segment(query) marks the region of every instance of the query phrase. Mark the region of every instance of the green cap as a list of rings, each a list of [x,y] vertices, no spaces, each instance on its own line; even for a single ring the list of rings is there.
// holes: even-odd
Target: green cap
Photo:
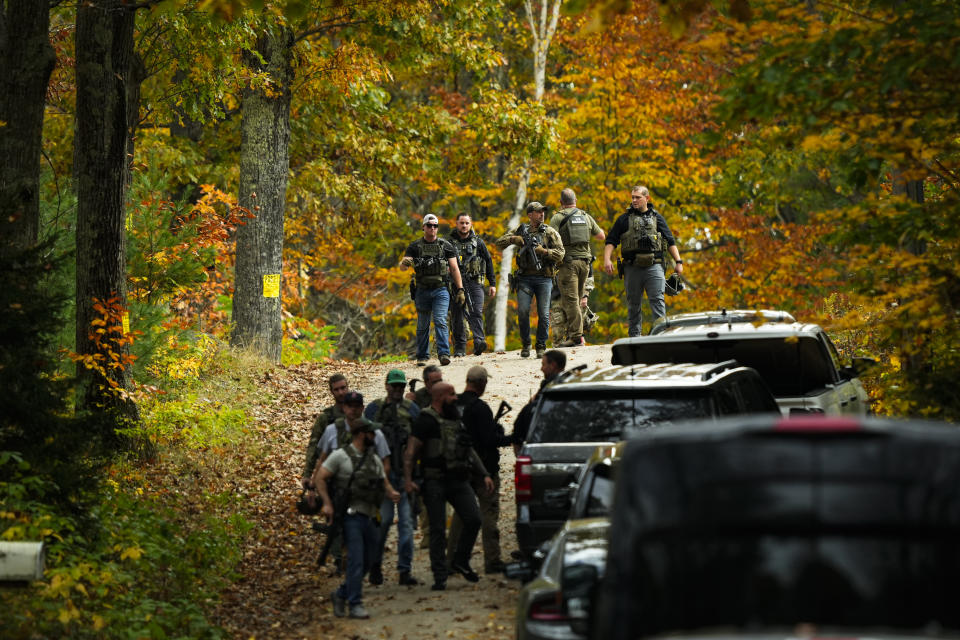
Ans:
[[[388,372],[386,379],[387,384],[401,383],[406,384],[406,377],[403,371],[397,369],[393,369]]]

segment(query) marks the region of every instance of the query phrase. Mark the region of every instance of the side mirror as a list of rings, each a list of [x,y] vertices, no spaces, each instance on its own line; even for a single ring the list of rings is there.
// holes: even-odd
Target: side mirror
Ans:
[[[590,627],[590,616],[594,593],[599,580],[599,572],[596,566],[586,564],[577,564],[564,567],[561,578],[561,595],[563,603],[570,621],[570,627],[576,633],[582,635],[588,635]]]

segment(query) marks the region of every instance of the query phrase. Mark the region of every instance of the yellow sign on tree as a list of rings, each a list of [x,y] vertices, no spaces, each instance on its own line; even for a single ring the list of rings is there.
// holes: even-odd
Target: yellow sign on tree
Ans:
[[[263,277],[263,296],[267,298],[275,298],[280,296],[280,288],[281,274],[265,274]]]

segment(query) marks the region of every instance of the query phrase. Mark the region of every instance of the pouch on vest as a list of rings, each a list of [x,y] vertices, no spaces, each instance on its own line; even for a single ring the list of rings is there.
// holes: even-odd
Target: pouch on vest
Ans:
[[[643,267],[647,267],[652,266],[655,262],[655,258],[653,253],[638,253],[634,255],[632,264],[636,266]]]

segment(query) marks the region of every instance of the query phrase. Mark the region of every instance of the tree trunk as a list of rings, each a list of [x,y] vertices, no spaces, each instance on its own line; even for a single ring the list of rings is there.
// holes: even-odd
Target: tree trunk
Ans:
[[[49,3],[35,0],[0,0],[0,111],[0,170],[0,238],[0,252],[9,244],[20,249],[36,245],[39,231],[39,179],[45,99],[49,80],[56,61],[55,52],[48,39],[49,19]]]
[[[113,339],[98,343],[94,338],[92,322],[103,318],[103,314],[94,309],[95,301],[116,300],[122,309],[127,309],[125,209],[128,131],[127,92],[133,52],[134,12],[121,0],[88,0],[78,6],[75,38],[77,95],[76,102],[75,175],[77,197],[76,262],[76,353],[103,358],[106,363],[126,354],[127,349],[116,345]],[[80,366],[81,393],[78,399],[81,407],[99,411],[117,411],[120,418],[137,419],[137,406],[122,392],[130,386],[129,368],[105,366],[101,371]],[[121,444],[114,433],[104,434],[116,444]],[[116,325],[120,319],[113,316],[108,324]]]
[[[528,26],[533,39],[532,49],[534,66],[534,102],[541,103],[545,90],[545,71],[549,48],[556,31],[562,0],[541,0],[535,9],[533,0],[524,0],[524,7]],[[494,351],[505,351],[506,339],[506,319],[507,303],[510,292],[508,282],[512,259],[515,248],[509,245],[503,252],[496,300],[494,320]],[[515,228],[519,225],[527,197],[527,193],[531,172],[531,162],[526,160],[520,173],[514,207],[514,213],[508,224],[509,229]]]
[[[254,73],[267,75],[270,80],[269,88],[250,86],[244,90],[242,98],[242,130],[239,203],[256,216],[238,229],[237,233],[232,345],[252,348],[274,362],[280,362],[282,341],[281,296],[266,297],[264,276],[276,276],[282,273],[283,225],[289,162],[290,116],[293,34],[289,29],[276,28],[261,33],[257,40],[255,52],[245,51],[244,63]]]

